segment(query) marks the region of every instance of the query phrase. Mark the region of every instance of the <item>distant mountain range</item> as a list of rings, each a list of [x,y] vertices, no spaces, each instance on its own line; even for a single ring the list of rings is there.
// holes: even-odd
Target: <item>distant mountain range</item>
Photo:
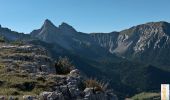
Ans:
[[[145,91],[153,91],[160,92],[160,83],[166,83],[170,82],[170,46],[170,23],[161,21],[162,22],[153,22],[135,26],[125,30],[119,32],[101,33],[89,33],[89,34],[76,31],[74,28],[66,23],[63,23],[57,27],[49,20],[47,19],[44,23],[40,29],[34,30],[29,34],[25,34],[12,31],[7,28],[0,27],[0,36],[4,37],[8,41],[21,41],[38,45],[40,45],[46,48],[54,59],[60,56],[69,56],[82,72],[87,75],[91,77],[96,77],[105,80],[110,81],[112,87],[119,97],[125,97],[131,96],[137,93]]]

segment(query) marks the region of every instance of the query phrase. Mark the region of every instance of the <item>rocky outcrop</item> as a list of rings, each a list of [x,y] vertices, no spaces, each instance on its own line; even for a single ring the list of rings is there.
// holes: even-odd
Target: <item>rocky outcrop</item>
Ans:
[[[94,88],[90,88],[80,89],[82,88],[81,83],[84,82],[85,79],[80,75],[80,71],[77,69],[75,69],[71,71],[70,74],[67,75],[66,79],[66,83],[62,85],[58,86],[56,86],[55,91],[49,92],[43,92],[38,96],[41,98],[43,98],[43,100],[117,100],[117,97],[112,93],[114,92],[102,91],[95,91]]]
[[[42,72],[53,73],[55,72],[55,68],[50,66],[54,66],[53,61],[48,55],[46,50],[44,48],[36,46],[30,45],[15,45],[3,43],[3,44],[0,45],[0,51],[1,49],[0,58],[3,60],[0,60],[4,63],[6,63],[6,67],[7,71],[14,70],[18,67],[20,71],[32,73]],[[7,51],[9,52],[5,53],[3,53]]]

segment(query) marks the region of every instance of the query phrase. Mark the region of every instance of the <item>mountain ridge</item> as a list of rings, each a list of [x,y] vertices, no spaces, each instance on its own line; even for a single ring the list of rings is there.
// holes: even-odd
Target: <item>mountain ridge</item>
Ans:
[[[20,35],[15,35],[15,40],[19,40],[24,41],[29,44],[39,45],[47,49],[54,59],[60,56],[67,56],[73,60],[78,69],[79,69],[89,76],[96,77],[100,79],[109,80],[120,98],[124,98],[127,95],[132,96],[136,93],[148,91],[152,91],[153,88],[155,92],[159,92],[159,87],[157,86],[163,82],[170,82],[166,77],[160,81],[154,78],[157,72],[158,76],[165,77],[167,74],[169,78],[170,67],[169,61],[170,54],[169,49],[170,51],[170,35],[169,37],[170,29],[170,23],[166,22],[152,22],[131,27],[131,28],[119,32],[101,33],[91,33],[89,34],[76,31],[73,27],[66,23],[63,23],[57,27],[49,20],[45,20],[44,24],[38,29],[31,32],[28,36],[30,36],[28,40],[23,39],[18,36]],[[1,27],[0,31],[0,35],[5,36],[3,32]],[[151,80],[151,83],[147,84],[147,80]],[[8,34],[13,34],[11,30]],[[131,77],[135,77],[132,80]],[[136,81],[141,80],[138,82]]]

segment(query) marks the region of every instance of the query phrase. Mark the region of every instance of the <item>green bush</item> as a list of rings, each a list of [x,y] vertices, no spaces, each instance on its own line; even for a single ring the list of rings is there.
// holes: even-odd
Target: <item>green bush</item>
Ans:
[[[0,42],[5,42],[5,38],[2,36],[0,36]]]
[[[56,62],[55,64],[56,74],[68,74],[74,67],[67,57],[59,57],[59,58]]]

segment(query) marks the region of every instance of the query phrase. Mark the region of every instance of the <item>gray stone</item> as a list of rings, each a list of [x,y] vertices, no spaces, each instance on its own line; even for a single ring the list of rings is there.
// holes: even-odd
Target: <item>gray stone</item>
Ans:
[[[34,96],[28,95],[24,95],[23,98],[23,100],[35,100],[37,98]]]
[[[48,95],[52,94],[54,92],[43,92],[39,95],[41,99],[47,99]]]
[[[47,100],[64,100],[64,95],[63,97],[62,93],[52,92],[54,93],[52,93],[48,95]]]
[[[5,100],[5,96],[0,96],[0,100]]]
[[[74,75],[79,75],[80,73],[81,72],[77,69],[75,69],[69,72],[71,73],[69,74]]]

